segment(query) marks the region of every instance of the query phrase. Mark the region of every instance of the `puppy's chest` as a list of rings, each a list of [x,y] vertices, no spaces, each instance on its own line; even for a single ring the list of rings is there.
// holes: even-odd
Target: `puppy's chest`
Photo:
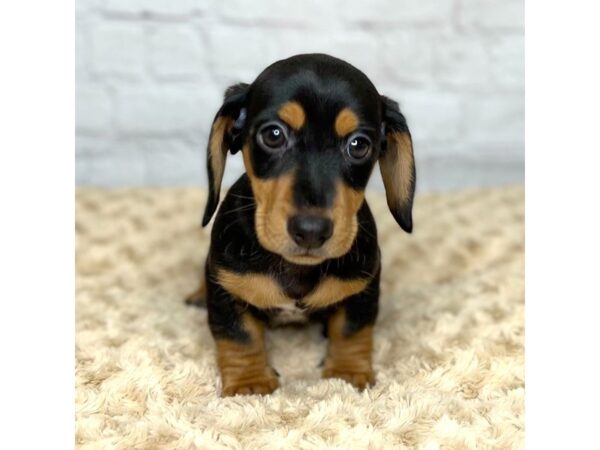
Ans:
[[[273,317],[274,322],[285,323],[306,321],[311,311],[323,309],[364,290],[370,282],[370,278],[342,278],[332,275],[323,275],[319,273],[315,275],[305,274],[293,276],[282,274],[238,273],[220,269],[217,276],[218,283],[226,290],[237,298],[262,310],[268,315]]]
[[[303,302],[303,298],[307,296],[319,284],[319,280],[315,279],[314,277],[305,275],[306,276],[284,276],[277,283],[283,286],[281,289],[285,299],[277,307],[273,308],[268,311],[269,318],[271,325],[276,326],[291,324],[303,324],[308,322],[309,316],[309,312],[306,306]]]
[[[269,323],[273,326],[279,326],[291,324],[306,324],[309,319],[309,314],[307,309],[299,305],[295,302],[288,302],[290,303],[279,306],[268,311]]]

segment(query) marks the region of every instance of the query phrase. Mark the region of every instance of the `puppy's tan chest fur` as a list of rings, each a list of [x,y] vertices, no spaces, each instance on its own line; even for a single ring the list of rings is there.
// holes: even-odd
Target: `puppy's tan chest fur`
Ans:
[[[276,279],[269,275],[258,273],[238,273],[224,269],[219,269],[217,273],[217,282],[226,290],[236,297],[261,309],[272,309],[279,312],[282,321],[302,321],[307,319],[306,310],[324,308],[340,301],[365,289],[370,280],[365,278],[342,279],[332,276],[328,276],[321,279],[313,288],[300,298],[295,299],[286,294]]]

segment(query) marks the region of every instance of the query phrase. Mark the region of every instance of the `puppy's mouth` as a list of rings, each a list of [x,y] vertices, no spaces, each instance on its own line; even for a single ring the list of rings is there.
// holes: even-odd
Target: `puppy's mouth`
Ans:
[[[299,248],[281,255],[282,257],[290,262],[301,265],[313,265],[318,264],[327,259],[327,255],[324,255],[322,249],[307,249]]]

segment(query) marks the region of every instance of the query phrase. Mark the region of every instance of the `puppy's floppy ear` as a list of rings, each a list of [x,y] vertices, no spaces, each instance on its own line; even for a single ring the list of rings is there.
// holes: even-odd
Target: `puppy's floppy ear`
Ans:
[[[245,107],[249,88],[249,84],[239,83],[228,88],[225,93],[223,104],[218,111],[213,122],[207,148],[207,167],[209,182],[209,194],[201,226],[206,226],[212,217],[219,203],[221,184],[225,167],[226,157],[228,150],[233,154],[240,150],[242,145],[242,139],[241,135],[245,125],[246,113]]]
[[[387,202],[390,210],[395,219],[402,229],[409,233],[412,231],[412,210],[416,180],[416,175],[412,141],[411,135],[404,116],[399,109],[398,103],[382,95],[384,144],[379,159],[380,169],[386,192]]]

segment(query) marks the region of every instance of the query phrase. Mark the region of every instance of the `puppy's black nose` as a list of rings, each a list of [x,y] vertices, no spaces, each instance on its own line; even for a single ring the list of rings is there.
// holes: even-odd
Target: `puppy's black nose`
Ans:
[[[300,246],[309,249],[313,249],[321,247],[333,234],[333,223],[330,219],[322,217],[310,215],[296,215],[288,220],[288,232],[294,241]]]

